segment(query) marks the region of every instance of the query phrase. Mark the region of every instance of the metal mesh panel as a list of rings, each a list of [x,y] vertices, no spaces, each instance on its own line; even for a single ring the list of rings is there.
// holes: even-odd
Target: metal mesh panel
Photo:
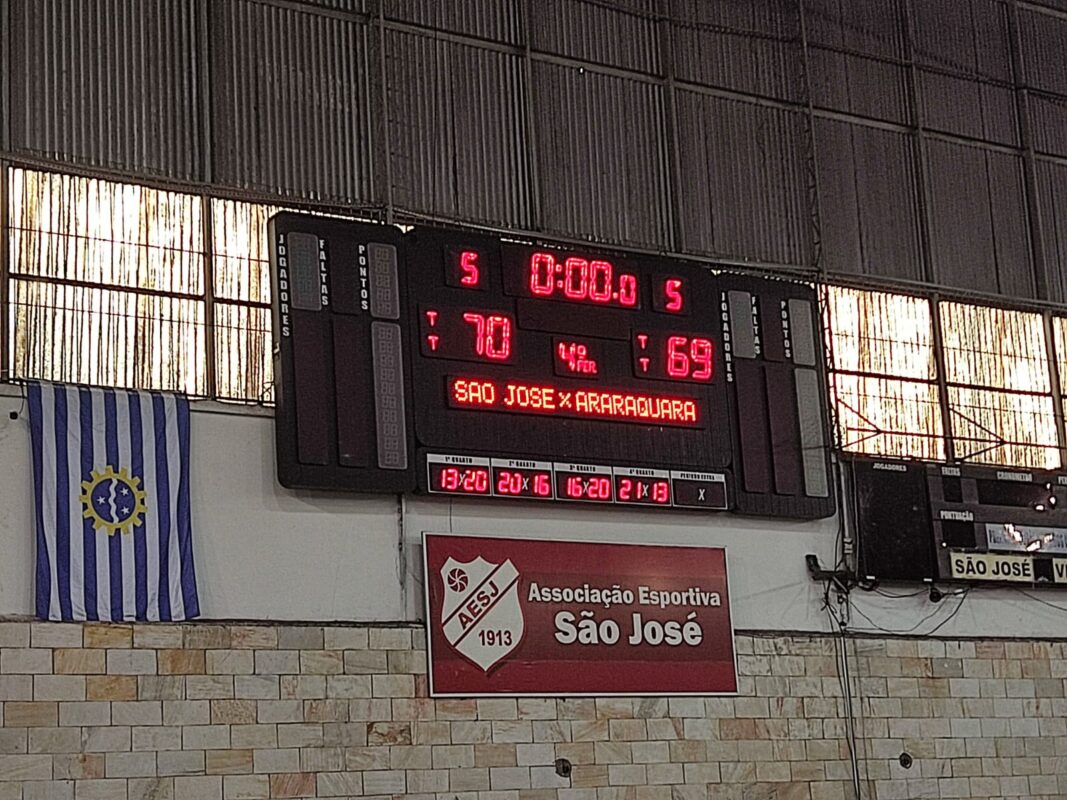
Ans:
[[[1061,156],[1067,156],[1067,97],[1044,96],[1033,93],[1030,97],[1030,111],[1032,130],[1033,145],[1036,151]]]
[[[802,119],[800,113],[679,90],[676,95],[679,113],[678,158],[682,192],[679,200],[684,246],[688,251],[781,264],[811,266],[812,257],[812,225],[805,185]]]
[[[654,84],[598,73],[591,70],[536,62],[533,68],[538,137],[537,142],[542,214],[546,231],[644,247],[664,248],[668,243],[671,213],[667,193],[662,87]]]
[[[521,4],[523,0],[383,0],[384,17],[410,23],[429,28],[515,44],[520,44],[523,40]]]
[[[1063,57],[1067,49],[1067,20],[1061,16],[1046,13],[1033,9],[1022,8],[1019,12],[1020,34],[1024,66],[1029,84],[1035,88],[1067,96],[1067,60]]]
[[[823,296],[829,354],[831,391],[840,446],[847,451],[889,456],[934,459],[945,458],[944,430],[936,382],[936,362],[931,314],[928,301],[914,297],[825,286]]]
[[[1035,292],[1033,271],[1027,236],[1027,211],[1024,193],[1022,158],[982,147],[973,147],[932,140],[928,145],[932,222],[931,239],[935,281],[943,286],[986,292],[998,292],[1017,297],[1033,297]]]
[[[803,0],[808,25],[809,55],[813,100],[817,106],[879,119],[907,123],[910,117],[904,64],[903,11],[901,0]]]
[[[16,377],[180,391],[195,394],[205,394],[203,274],[202,227],[199,198],[129,185],[11,168],[9,205],[10,291],[11,374]]]
[[[932,460],[943,460],[946,456],[940,405],[936,385],[880,378],[834,373],[831,377],[831,392],[840,447],[845,451],[874,455]]]
[[[1026,466],[1053,469],[1061,466],[1052,398],[1047,396],[1025,395],[949,386],[948,397],[952,413],[952,428],[958,459],[995,464]]]
[[[814,129],[818,171],[820,220],[822,239],[823,264],[829,272],[859,273],[921,281],[923,272],[918,213],[917,160],[912,139],[907,134],[826,119],[816,119]]]
[[[924,121],[927,127],[973,138],[1010,144],[1018,144],[1007,4],[995,0],[919,0],[915,4],[916,61],[923,67],[918,78]]]
[[[285,197],[340,204],[363,204],[376,200],[370,147],[369,78],[366,25],[351,18],[305,6],[231,0],[210,3],[210,53],[212,77],[212,117],[214,180],[224,184]]]
[[[530,226],[530,183],[526,158],[528,149],[524,109],[525,85],[520,57],[404,32],[390,31],[387,36],[388,124],[394,203],[418,213],[520,227]]]
[[[658,31],[659,25],[656,14],[657,0],[538,0],[531,16],[531,46],[536,50],[555,53],[587,61],[652,73],[661,72]]]
[[[676,78],[795,102],[801,97],[803,72],[798,68],[800,60],[799,14],[794,0],[750,0],[740,3],[729,0],[676,0],[672,5],[672,55]]]
[[[11,274],[58,280],[84,281],[110,286],[199,295],[203,290],[203,232],[200,201],[196,196],[61,174],[10,169],[10,196]]]
[[[928,300],[922,298],[837,287],[826,287],[824,298],[828,322],[831,365],[833,369],[869,373],[900,378],[931,380],[937,378],[931,316]]]
[[[212,199],[212,257],[215,298],[214,317],[216,396],[225,399],[241,399],[265,402],[273,401],[273,373],[270,305],[271,295],[267,222],[281,208],[219,199]]]
[[[1049,368],[1042,317],[1038,314],[942,301],[940,307],[942,322],[946,378],[950,383],[1023,392],[1050,392]]]
[[[1063,385],[1065,382],[1064,378],[1067,376],[1067,318],[1061,317],[1053,317],[1053,329],[1055,349],[1057,356],[1057,364],[1061,378],[1061,390],[1067,391],[1067,386]]]
[[[92,287],[45,283],[31,279],[12,279],[9,286],[11,310],[12,345],[12,376],[62,382],[178,391],[197,396],[206,394],[204,303],[182,298],[141,294]]]
[[[11,168],[9,172],[9,248],[12,277],[8,287],[11,374],[15,377],[174,391],[203,396],[209,392],[207,342],[214,341],[216,397],[269,402],[272,380],[267,220],[276,208],[224,200],[211,200],[212,261],[216,302],[212,319],[205,302],[203,197],[73,176]]]
[[[949,385],[949,406],[952,414],[951,425],[960,459],[991,463],[1058,467],[1060,462],[1055,418],[1050,390],[1051,384],[1043,321],[1039,314],[942,301],[940,308],[942,322],[945,377]]]
[[[1038,160],[1036,165],[1039,211],[1042,222],[1042,235],[1051,299],[1061,303],[1067,303],[1067,166]]]
[[[219,398],[268,402],[273,400],[273,375],[270,309],[216,302],[214,310],[216,393]]]
[[[267,240],[267,223],[270,217],[280,209],[276,207],[213,198],[211,202],[212,214],[214,293],[217,299],[237,300],[270,305],[269,244]]]

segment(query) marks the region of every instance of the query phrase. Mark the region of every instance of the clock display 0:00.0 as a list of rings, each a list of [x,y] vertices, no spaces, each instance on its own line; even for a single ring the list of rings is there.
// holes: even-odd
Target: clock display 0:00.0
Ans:
[[[528,260],[527,285],[532,296],[553,299],[568,300],[606,305],[615,305],[630,308],[639,306],[637,277],[629,273],[615,273],[612,263],[604,260],[590,260],[574,256],[565,258],[561,264],[552,253],[540,251],[532,254]]]

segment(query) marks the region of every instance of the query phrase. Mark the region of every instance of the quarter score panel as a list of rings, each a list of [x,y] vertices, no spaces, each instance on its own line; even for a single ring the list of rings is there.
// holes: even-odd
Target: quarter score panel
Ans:
[[[809,330],[801,347],[790,347],[790,325],[812,313],[814,292],[804,285],[715,274],[701,266],[655,257],[503,241],[498,237],[419,227],[406,234],[384,227],[282,213],[271,220],[278,386],[278,476],[286,487],[400,491],[661,508],[725,509],[802,518],[831,515],[823,392],[812,395],[807,373],[822,370],[817,335]],[[315,264],[294,275],[289,241],[295,239],[306,252],[318,251]],[[289,288],[299,276],[302,296],[322,299],[295,309]],[[395,436],[403,436],[405,458],[396,457]],[[755,310],[761,302],[777,311],[772,317]],[[391,432],[395,441],[388,457],[381,452]],[[330,296],[346,297],[344,306],[331,305]]]

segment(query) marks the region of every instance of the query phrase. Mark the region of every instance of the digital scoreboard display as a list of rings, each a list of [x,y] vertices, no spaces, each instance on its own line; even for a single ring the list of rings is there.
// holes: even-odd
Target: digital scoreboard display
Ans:
[[[278,476],[285,487],[399,492],[668,509],[711,510],[807,518],[833,514],[817,305],[812,287],[803,284],[715,273],[703,266],[657,257],[425,227],[410,230],[283,213],[271,219],[276,349]]]

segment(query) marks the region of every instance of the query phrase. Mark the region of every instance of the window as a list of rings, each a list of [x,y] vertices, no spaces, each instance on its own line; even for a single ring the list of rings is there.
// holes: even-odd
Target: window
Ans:
[[[931,460],[945,459],[944,429],[936,382],[937,377],[931,315],[928,301],[915,297],[826,286],[822,293],[827,331],[830,386],[839,447],[850,452]]]
[[[11,169],[9,175],[11,373],[14,377],[180,391],[195,395],[206,394],[203,244],[203,224],[200,201],[193,196],[67,175]]]
[[[259,205],[216,199],[211,202],[212,211],[216,395],[222,399],[273,400],[269,260],[266,221],[279,209]]]
[[[951,413],[951,425],[958,460],[1054,469],[1061,465],[1043,318],[1038,314],[942,301],[940,307],[948,403]]]
[[[9,280],[4,292],[8,310],[9,371],[16,378],[164,390],[237,401],[270,402],[273,398],[268,219],[279,208],[82,177],[12,167],[2,176],[8,180]],[[944,301],[937,304],[942,342],[936,342],[933,301],[917,296],[828,286],[822,288],[832,407],[838,445],[844,452],[943,461],[951,451],[957,460],[1045,468],[1062,465],[1053,372],[1067,376],[1067,318],[1052,318],[1050,330],[1041,314]],[[1053,336],[1055,363],[1050,361],[1048,335]]]
[[[938,304],[941,334],[940,363],[930,300],[918,297],[827,286],[823,288],[831,397],[839,446],[847,452],[942,461],[948,456],[946,434],[950,436],[955,460],[1050,469],[1060,467],[1061,459],[1044,320],[1040,314],[944,301]],[[1066,363],[1067,320],[1055,320],[1058,352]]]
[[[269,401],[271,397],[270,291],[265,224],[274,208],[203,197],[81,177],[13,168],[8,171],[10,279],[7,291],[9,306],[9,367],[12,377],[175,391],[234,400]],[[214,349],[213,370],[208,370],[209,341]],[[210,223],[210,254],[206,253],[206,223]],[[208,300],[206,286],[212,277],[213,303]]]

